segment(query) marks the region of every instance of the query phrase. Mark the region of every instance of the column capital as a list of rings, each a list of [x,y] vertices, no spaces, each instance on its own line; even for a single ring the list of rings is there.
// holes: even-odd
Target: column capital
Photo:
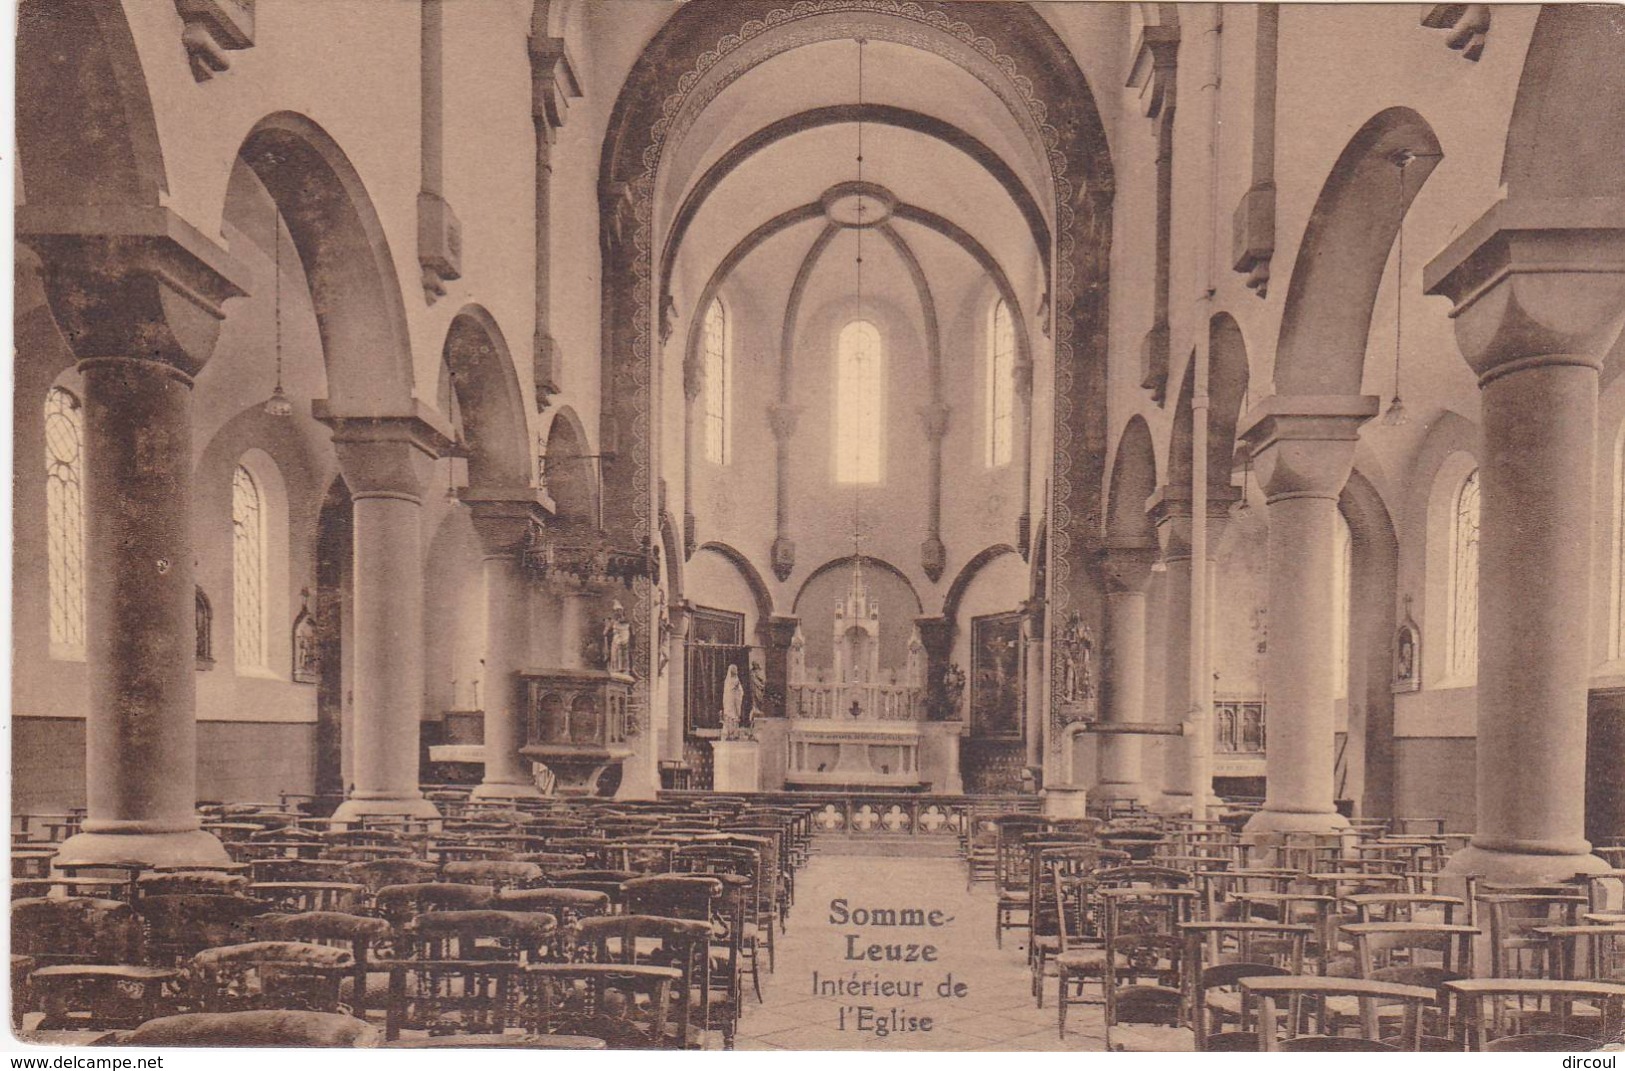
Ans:
[[[795,433],[802,407],[785,403],[773,403],[768,406],[766,410],[770,427],[774,438],[781,444],[785,444]]]
[[[1154,544],[1133,544],[1109,545],[1101,553],[1101,564],[1107,593],[1143,593],[1150,580],[1152,566],[1159,558],[1159,547]]]
[[[1597,368],[1619,337],[1625,318],[1625,198],[1502,199],[1446,247],[1424,268],[1424,292],[1449,297],[1457,342],[1468,363],[1484,381],[1540,363],[1588,364]]]
[[[922,643],[931,656],[946,659],[950,652],[956,626],[954,621],[947,617],[939,615],[915,617],[914,622],[919,631]]]
[[[1153,525],[1164,560],[1179,560],[1191,556],[1191,530],[1194,511],[1194,504],[1190,487],[1160,485],[1147,502],[1147,514]],[[1240,496],[1232,488],[1210,488],[1207,511],[1210,549],[1217,543],[1214,531],[1215,526],[1221,526],[1227,521],[1230,505]]]
[[[313,415],[333,429],[333,441],[343,474],[355,498],[398,498],[418,502],[435,461],[452,447],[452,440],[430,417],[434,415],[417,401],[413,403],[418,412],[409,415],[361,417],[336,414],[327,400],[319,398],[312,403]]]
[[[800,624],[800,618],[789,616],[775,615],[757,624],[757,637],[762,640],[765,646],[779,648],[788,648]]]
[[[1252,452],[1255,470],[1268,501],[1302,497],[1337,498],[1351,473],[1360,427],[1379,412],[1379,399],[1373,395],[1273,395],[1263,400],[1245,417],[1240,435]]]
[[[512,489],[486,488],[470,488],[461,493],[461,500],[470,507],[472,522],[486,556],[510,555],[522,548],[528,535],[543,518],[544,512],[534,488]]]
[[[168,208],[156,205],[35,203],[17,207],[16,238],[40,256],[42,280],[51,312],[76,358],[133,357],[165,362],[194,377],[212,354],[224,316],[224,301],[246,294],[247,270],[221,247]]]

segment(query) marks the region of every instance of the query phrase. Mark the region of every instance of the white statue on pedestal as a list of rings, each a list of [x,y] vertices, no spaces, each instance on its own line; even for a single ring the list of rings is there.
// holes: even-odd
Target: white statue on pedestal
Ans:
[[[739,677],[737,665],[729,664],[723,684],[722,737],[725,741],[739,738],[744,697],[744,686]]]

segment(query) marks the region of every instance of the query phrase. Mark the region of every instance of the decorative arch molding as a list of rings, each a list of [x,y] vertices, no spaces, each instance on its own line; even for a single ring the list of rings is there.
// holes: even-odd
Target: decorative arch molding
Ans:
[[[276,202],[300,256],[309,283],[326,365],[330,413],[338,418],[418,416],[410,343],[401,289],[387,237],[359,174],[331,135],[306,116],[287,111],[271,114],[256,124],[239,149],[239,160],[254,172]]]
[[[942,616],[951,622],[957,622],[960,605],[971,584],[984,568],[992,562],[1006,555],[1018,553],[1015,548],[1007,544],[995,544],[981,550],[962,567],[951,583],[944,600]]]
[[[1054,471],[1047,512],[1057,526],[1045,586],[1057,614],[1075,604],[1098,619],[1099,581],[1089,566],[1098,539],[1106,437],[1104,405],[1074,401],[1104,398],[1113,171],[1106,134],[1091,89],[1066,45],[1038,13],[1026,5],[951,5],[890,0],[813,0],[785,7],[782,0],[741,0],[730,5],[686,4],[664,23],[632,66],[609,119],[601,161],[599,189],[603,223],[604,392],[606,425],[616,428],[619,453],[606,467],[606,482],[616,488],[610,529],[630,542],[651,536],[654,523],[653,390],[662,280],[656,277],[655,195],[665,148],[679,143],[700,113],[741,74],[773,56],[818,41],[859,36],[933,51],[983,81],[1006,106],[1049,171],[1043,197],[1053,199],[1052,231],[1055,247],[1049,290],[1055,357]],[[634,628],[643,635],[651,622],[646,583],[632,592]]]
[[[737,569],[751,591],[756,607],[756,619],[758,623],[771,621],[773,617],[773,600],[771,592],[760,573],[746,554],[729,544],[718,541],[709,541],[697,547],[697,552],[710,551],[725,559]]]
[[[501,329],[488,311],[478,304],[465,305],[453,319],[441,351],[462,416],[469,455],[469,482],[471,491],[497,490],[519,493],[531,487],[534,456],[531,448],[525,405],[512,355]]]
[[[665,586],[668,602],[675,603],[685,597],[683,566],[685,558],[679,530],[669,510],[661,509],[660,514],[660,538],[665,575]]]
[[[544,467],[541,475],[545,492],[552,498],[558,519],[567,524],[597,524],[600,512],[601,482],[594,472],[591,446],[584,424],[571,406],[557,408],[550,423],[541,460]]]
[[[17,61],[16,136],[22,187],[27,203],[157,205],[168,189],[160,138],[145,76],[128,22],[120,5],[92,0],[24,0],[17,10]]]
[[[1105,539],[1108,547],[1154,548],[1157,544],[1155,532],[1146,508],[1146,502],[1155,492],[1157,485],[1157,468],[1154,443],[1149,427],[1143,416],[1137,414],[1125,425],[1114,454],[1107,504]]]
[[[1554,5],[1541,7],[1526,56],[1509,126],[1500,180],[1510,198],[1617,198],[1625,194],[1625,171],[1619,167],[1619,146],[1625,143],[1625,81],[1617,76],[1621,58],[1618,12],[1608,7]],[[1609,70],[1617,72],[1614,77],[1598,77]]]
[[[1404,214],[1443,156],[1441,145],[1427,121],[1409,107],[1392,107],[1372,117],[1352,137],[1332,167],[1309,218],[1292,271],[1283,314],[1273,378],[1277,395],[1359,395],[1374,301]],[[1398,158],[1411,153],[1402,194]]]
[[[923,603],[914,585],[903,571],[884,559],[866,555],[848,555],[843,557],[832,559],[814,569],[801,584],[792,603],[791,615],[799,618],[801,600],[814,581],[825,574],[858,563],[866,569],[876,569],[890,574],[906,586],[915,603],[915,615],[923,614]]]
[[[891,126],[931,137],[963,152],[992,176],[1009,196],[1026,221],[1047,277],[1050,267],[1052,239],[1046,217],[1023,181],[998,153],[960,127],[931,115],[891,105],[869,103],[829,105],[785,116],[741,140],[715,161],[689,190],[674,217],[661,254],[660,277],[668,291],[680,245],[705,202],[728,175],[763,150],[794,135],[832,125],[863,123]]]

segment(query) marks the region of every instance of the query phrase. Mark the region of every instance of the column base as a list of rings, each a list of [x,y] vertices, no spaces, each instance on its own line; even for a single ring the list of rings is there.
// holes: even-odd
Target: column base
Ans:
[[[546,798],[540,790],[533,783],[519,782],[512,783],[502,782],[489,782],[480,784],[470,792],[470,800],[498,800],[541,799]]]
[[[1080,786],[1047,786],[1042,792],[1043,802],[1042,807],[1044,816],[1062,818],[1087,818],[1088,791]]]
[[[1326,812],[1295,812],[1264,809],[1251,816],[1243,829],[1243,834],[1308,833],[1340,833],[1350,828],[1349,820],[1334,810]]]
[[[1583,852],[1548,854],[1491,849],[1470,844],[1454,854],[1440,873],[1440,891],[1450,888],[1458,895],[1464,892],[1467,877],[1475,877],[1501,884],[1540,884],[1560,881],[1585,873],[1598,873],[1611,869],[1605,861],[1596,856]]]
[[[1164,790],[1159,794],[1152,796],[1145,801],[1148,810],[1153,813],[1165,816],[1171,816],[1190,813],[1192,809],[1192,798],[1190,793]]]
[[[349,798],[333,814],[332,821],[336,823],[351,822],[366,816],[381,816],[438,819],[441,815],[434,803],[420,796],[415,798]]]
[[[1091,796],[1098,800],[1109,800],[1145,802],[1149,794],[1140,782],[1122,781],[1099,781],[1089,789]]]
[[[86,865],[139,862],[151,867],[170,866],[215,866],[232,862],[221,843],[214,835],[199,829],[174,832],[88,832],[74,835],[63,843],[53,861],[54,865]]]

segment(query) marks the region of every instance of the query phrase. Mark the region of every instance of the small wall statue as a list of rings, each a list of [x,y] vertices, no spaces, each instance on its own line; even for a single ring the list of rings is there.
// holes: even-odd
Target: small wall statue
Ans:
[[[613,673],[632,674],[631,651],[631,625],[624,607],[618,600],[612,604],[611,613],[604,623],[602,636],[604,668]]]
[[[744,685],[739,675],[738,666],[730,663],[727,668],[722,687],[722,709],[721,714],[722,740],[739,740],[748,738],[742,725],[744,698]]]
[[[1092,631],[1083,621],[1079,613],[1073,612],[1069,617],[1061,637],[1063,701],[1076,701],[1095,697],[1092,660],[1094,641]]]

